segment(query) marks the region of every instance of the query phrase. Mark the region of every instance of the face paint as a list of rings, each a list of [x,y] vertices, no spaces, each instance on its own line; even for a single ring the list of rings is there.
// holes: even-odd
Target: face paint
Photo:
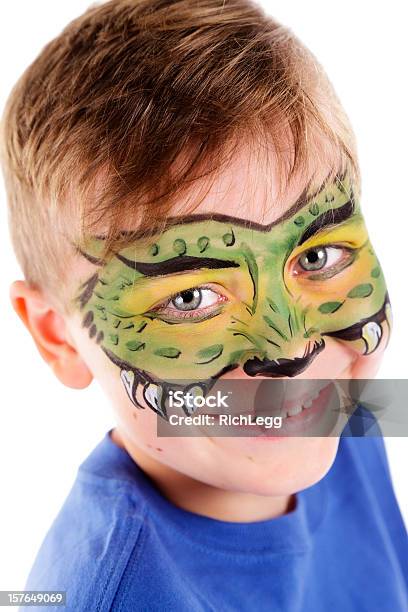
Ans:
[[[279,219],[268,226],[220,214],[197,215],[171,218],[165,230],[148,244],[136,240],[105,262],[99,258],[103,243],[102,239],[92,238],[83,253],[98,269],[80,288],[76,301],[83,314],[83,325],[112,362],[120,368],[122,382],[132,402],[143,409],[142,398],[156,412],[165,418],[169,390],[180,389],[204,395],[221,375],[240,365],[248,376],[293,377],[304,371],[325,346],[325,337],[332,337],[365,356],[375,351],[391,330],[391,308],[381,267],[370,242],[359,205],[347,175],[342,175],[313,194],[307,194]],[[168,381],[188,381],[178,386]]]

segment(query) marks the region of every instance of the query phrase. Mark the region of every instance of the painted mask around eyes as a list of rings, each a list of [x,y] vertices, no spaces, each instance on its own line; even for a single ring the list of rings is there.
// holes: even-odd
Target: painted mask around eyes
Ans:
[[[144,408],[142,400],[166,420],[169,389],[206,393],[221,375],[240,365],[248,376],[293,377],[301,373],[324,348],[328,336],[346,344],[362,355],[368,355],[387,342],[391,328],[391,308],[382,270],[369,239],[359,204],[347,175],[343,175],[297,203],[277,221],[267,225],[219,214],[199,215],[171,219],[164,232],[142,246],[136,241],[104,262],[98,258],[102,239],[91,238],[82,254],[96,265],[96,272],[79,287],[76,303],[83,314],[83,325],[112,362],[118,366],[123,384],[132,402],[139,408]],[[187,415],[194,409],[184,408]]]

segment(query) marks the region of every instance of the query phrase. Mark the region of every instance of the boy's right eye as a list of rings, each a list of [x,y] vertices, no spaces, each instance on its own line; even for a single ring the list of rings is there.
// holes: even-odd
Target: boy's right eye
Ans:
[[[175,294],[165,301],[154,307],[149,311],[165,317],[169,317],[182,320],[188,319],[199,320],[202,318],[206,318],[219,310],[220,305],[228,301],[226,297],[207,286],[201,286],[197,287],[192,287]]]

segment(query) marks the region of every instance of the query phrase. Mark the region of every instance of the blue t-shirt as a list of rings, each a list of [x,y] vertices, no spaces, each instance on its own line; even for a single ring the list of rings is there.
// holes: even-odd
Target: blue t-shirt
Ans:
[[[74,612],[142,611],[291,612],[408,612],[408,538],[392,487],[382,437],[341,438],[338,454],[332,467],[321,481],[297,494],[297,507],[288,514],[272,519],[249,523],[226,522],[202,516],[179,508],[166,499],[127,453],[112,441],[108,432],[79,468],[73,487],[43,542],[25,588],[35,590],[67,590],[67,608],[40,608],[46,610],[68,610]]]

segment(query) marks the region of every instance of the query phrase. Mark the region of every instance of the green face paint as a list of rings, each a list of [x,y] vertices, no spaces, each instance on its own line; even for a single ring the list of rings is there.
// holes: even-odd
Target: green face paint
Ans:
[[[325,348],[324,338],[329,336],[347,344],[363,355],[375,351],[391,327],[391,309],[382,270],[369,240],[359,205],[347,176],[338,177],[295,205],[276,222],[264,226],[250,221],[222,215],[195,215],[170,219],[164,232],[146,245],[136,241],[106,261],[99,259],[103,240],[92,238],[83,253],[98,269],[80,288],[76,301],[83,314],[83,325],[105,353],[120,369],[123,383],[134,405],[143,407],[138,400],[141,391],[148,406],[165,418],[169,380],[187,380],[199,391],[205,391],[225,372],[241,365],[249,376],[294,377],[307,368],[316,355]]]

